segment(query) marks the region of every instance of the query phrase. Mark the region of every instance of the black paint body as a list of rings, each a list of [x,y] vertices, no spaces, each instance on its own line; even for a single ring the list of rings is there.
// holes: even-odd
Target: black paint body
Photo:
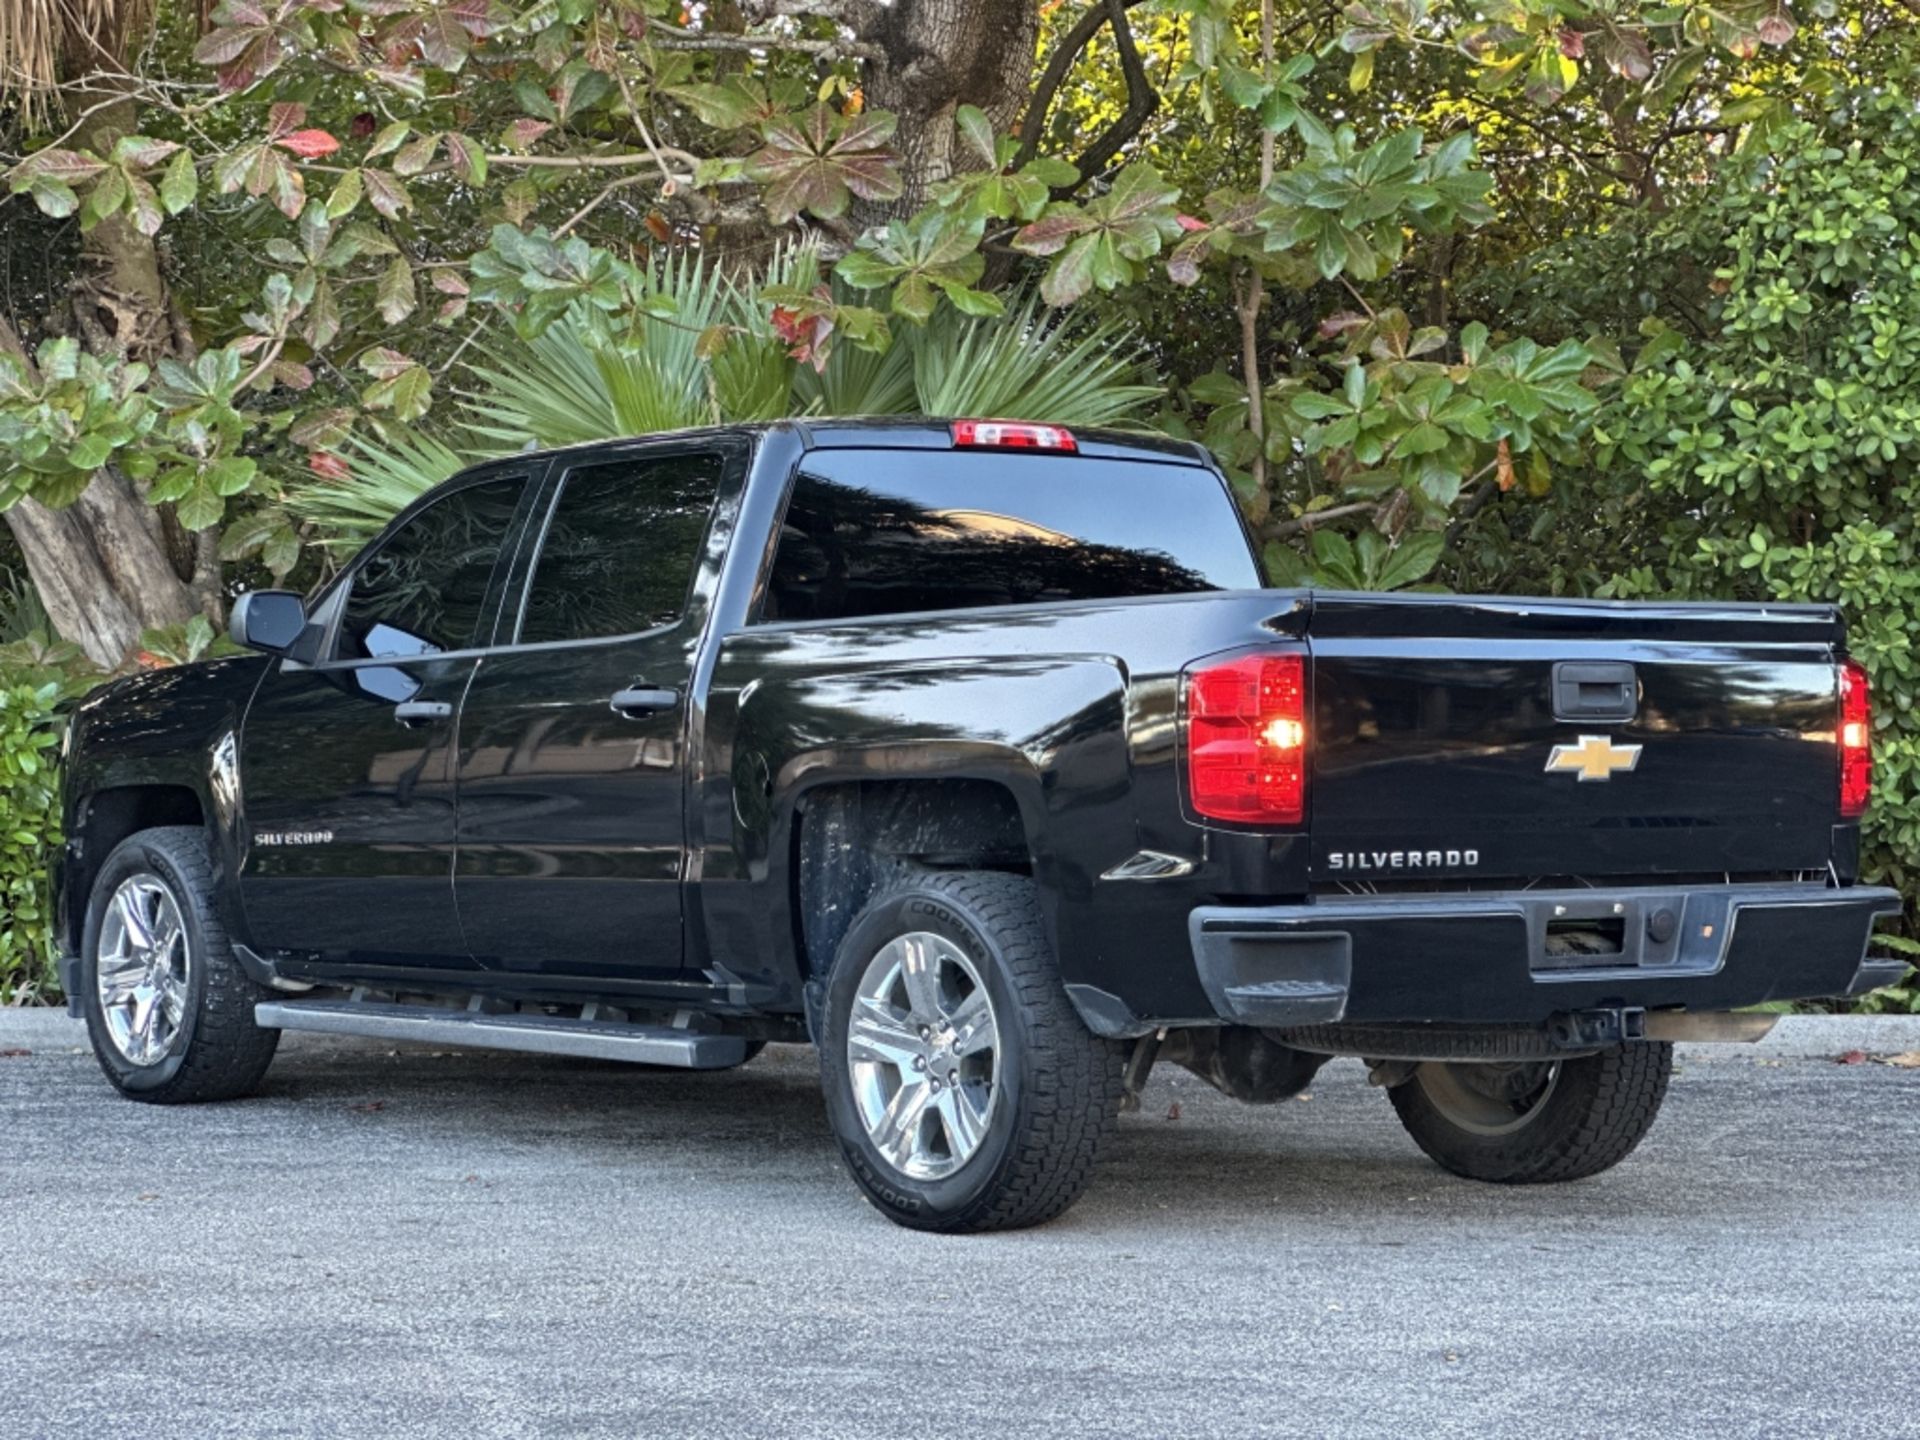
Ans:
[[[805,853],[826,800],[939,785],[918,833],[939,832],[943,797],[994,798],[1018,847],[947,856],[936,841],[893,845],[895,858],[1021,866],[1038,881],[1068,988],[1091,1026],[1117,1035],[1165,1024],[1290,1023],[1302,1015],[1210,994],[1195,912],[1245,921],[1236,965],[1284,985],[1331,963],[1347,975],[1334,1019],[1531,1022],[1597,1006],[1727,1006],[1848,989],[1888,892],[1854,886],[1859,831],[1837,815],[1836,664],[1845,643],[1837,613],[1824,606],[1693,606],[1264,590],[1235,518],[1234,588],[1144,597],[988,606],[846,620],[770,620],[762,613],[793,476],[803,466],[904,477],[955,461],[945,425],[791,422],[515,458],[474,474],[525,476],[526,491],[472,647],[409,659],[317,664],[339,590],[316,597],[305,651],[192,666],[115,683],[84,701],[72,723],[60,906],[70,947],[93,872],[132,818],[203,816],[216,840],[234,930],[288,978],[690,1006],[731,1015],[796,1016],[857,900],[831,878],[881,872]],[[519,646],[510,642],[549,508],[570,466],[681,451],[722,455],[725,473],[679,621],[640,636]],[[1186,804],[1180,733],[1181,673],[1199,659],[1267,646],[1299,646],[1311,655],[1307,824],[1290,834],[1198,822]],[[1711,965],[1542,976],[1527,927],[1508,913],[1461,917],[1442,898],[1551,888],[1609,895],[1770,886]],[[1087,434],[1077,456],[1017,456],[1020,483],[1061,487],[1058,504],[1100,506],[1109,466],[1164,484],[1169,504],[1234,510],[1224,482],[1196,448]],[[1608,725],[1555,719],[1555,664],[1627,662],[1639,687],[1633,719]],[[1636,770],[1600,785],[1545,771],[1551,747],[1595,732],[1644,749]],[[617,714],[609,697],[638,686],[665,699],[645,714]],[[395,707],[423,703],[446,714],[402,726]],[[1004,457],[967,455],[985,477]]]

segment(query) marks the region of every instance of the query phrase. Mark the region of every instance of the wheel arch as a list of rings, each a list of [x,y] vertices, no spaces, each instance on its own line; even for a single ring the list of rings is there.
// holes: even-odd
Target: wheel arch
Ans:
[[[136,833],[164,826],[188,826],[207,829],[209,813],[202,793],[191,785],[177,781],[154,780],[102,786],[77,796],[71,806],[62,888],[70,898],[61,921],[63,941],[71,954],[78,952],[82,939],[87,900],[102,864],[116,847]]]
[[[1034,829],[1040,819],[1023,809],[1014,786],[1004,778],[934,775],[907,779],[839,780],[819,783],[798,795],[790,833],[789,900],[795,927],[794,943],[803,983],[824,975],[848,929],[873,896],[902,874],[912,870],[992,870],[1032,876],[1035,869]]]

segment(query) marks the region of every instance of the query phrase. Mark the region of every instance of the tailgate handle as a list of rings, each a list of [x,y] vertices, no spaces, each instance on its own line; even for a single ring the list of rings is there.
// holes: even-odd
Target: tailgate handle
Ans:
[[[1567,721],[1631,721],[1637,713],[1638,685],[1633,665],[1622,662],[1558,662],[1552,670],[1553,711],[1556,719]]]

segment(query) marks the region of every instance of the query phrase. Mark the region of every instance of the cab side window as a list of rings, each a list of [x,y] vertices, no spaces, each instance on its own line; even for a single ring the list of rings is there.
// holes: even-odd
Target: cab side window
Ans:
[[[662,628],[676,623],[684,613],[725,464],[720,454],[705,453],[633,458],[578,466],[566,474],[533,571],[518,639],[527,644],[621,636]]]
[[[470,485],[436,500],[382,542],[352,577],[334,650],[336,660],[410,657],[466,648],[475,645],[494,571],[514,522],[527,477],[515,476]]]

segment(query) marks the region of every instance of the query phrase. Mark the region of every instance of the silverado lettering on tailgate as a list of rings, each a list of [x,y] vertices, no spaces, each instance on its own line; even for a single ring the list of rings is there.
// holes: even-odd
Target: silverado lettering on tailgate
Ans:
[[[1327,855],[1328,868],[1334,870],[1357,871],[1408,870],[1418,868],[1464,868],[1477,866],[1481,858],[1477,849],[1334,851]]]

